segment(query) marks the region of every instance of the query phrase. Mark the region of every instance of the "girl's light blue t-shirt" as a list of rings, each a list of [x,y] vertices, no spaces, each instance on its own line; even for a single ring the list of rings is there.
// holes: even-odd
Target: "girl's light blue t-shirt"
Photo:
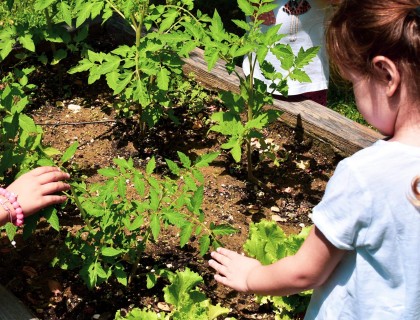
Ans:
[[[420,173],[420,148],[401,144],[397,142],[378,141],[373,145],[340,162],[326,189],[323,199],[313,210],[313,222],[331,243],[338,248],[348,251],[328,281],[320,288],[314,291],[305,319],[338,319],[342,320],[393,319],[420,319],[420,210],[415,208],[409,200],[413,178]]]

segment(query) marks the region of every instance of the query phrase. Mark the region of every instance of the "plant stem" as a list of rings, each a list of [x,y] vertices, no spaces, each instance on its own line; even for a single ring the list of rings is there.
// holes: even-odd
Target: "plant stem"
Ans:
[[[85,222],[89,230],[90,231],[94,230],[93,229],[91,225],[89,219],[88,221],[86,213],[82,206],[77,194],[74,189],[73,186],[70,185],[70,190],[75,203],[79,210],[80,210],[83,221]]]

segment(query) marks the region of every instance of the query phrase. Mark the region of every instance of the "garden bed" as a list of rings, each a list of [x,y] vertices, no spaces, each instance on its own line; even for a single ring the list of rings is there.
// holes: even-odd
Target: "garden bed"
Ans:
[[[205,180],[203,209],[207,222],[230,224],[239,231],[235,234],[221,240],[227,248],[243,252],[242,246],[247,239],[249,224],[266,219],[276,221],[287,234],[298,233],[303,227],[311,224],[310,211],[321,199],[327,182],[341,158],[370,143],[376,138],[375,134],[327,110],[309,109],[323,107],[309,102],[295,103],[275,101],[274,106],[285,111],[281,120],[270,125],[263,134],[279,147],[283,162],[277,168],[269,161],[256,161],[255,176],[269,188],[263,189],[248,182],[244,163],[235,163],[230,155],[224,152],[208,167],[202,169]],[[19,232],[16,238],[16,247],[12,246],[4,234],[1,239],[0,283],[17,297],[40,319],[113,319],[117,310],[129,310],[134,307],[166,312],[169,306],[164,302],[161,283],[151,290],[147,290],[144,274],[154,267],[167,268],[173,271],[188,268],[203,276],[204,284],[201,289],[212,302],[231,309],[229,316],[239,319],[275,319],[270,305],[259,305],[251,295],[243,295],[216,284],[212,271],[207,265],[208,254],[202,257],[198,254],[197,243],[192,241],[182,249],[179,245],[179,235],[172,229],[168,229],[161,238],[148,248],[138,270],[139,277],[126,287],[113,280],[89,291],[76,271],[67,271],[51,266],[51,261],[62,248],[66,233],[76,233],[83,224],[79,211],[73,206],[69,205],[59,211],[61,230],[57,232],[42,220],[35,234],[25,242]],[[224,138],[214,132],[209,132],[209,121],[211,114],[223,108],[217,100],[209,100],[202,110],[191,115],[183,105],[176,108],[175,113],[182,121],[178,126],[168,119],[163,119],[141,140],[131,120],[115,117],[114,98],[106,84],[100,81],[89,87],[83,74],[67,75],[58,81],[57,66],[38,66],[30,81],[38,86],[33,99],[31,114],[44,131],[43,143],[64,152],[73,142],[78,141],[79,148],[67,168],[89,184],[102,181],[103,177],[96,173],[98,169],[113,165],[113,158],[132,158],[136,167],[143,171],[152,156],[157,160],[157,174],[167,174],[164,159],[177,160],[177,150],[193,158],[209,152],[219,151]],[[214,79],[206,72],[199,74],[197,64],[187,61],[185,72],[196,71],[198,81],[214,89],[235,89],[235,83],[228,82],[229,76],[216,74],[217,88],[205,79]],[[106,46],[111,39],[100,37],[95,40],[99,46]],[[327,126],[316,126],[321,114],[327,115],[319,122]]]
[[[67,75],[64,81],[68,89],[65,100],[54,83],[53,70],[41,68],[35,73],[39,88],[34,99],[33,112],[34,120],[44,128],[44,143],[63,151],[77,140],[80,145],[71,164],[91,183],[98,181],[97,169],[112,165],[112,159],[118,157],[133,158],[138,168],[143,168],[150,157],[154,155],[161,165],[164,158],[175,159],[177,150],[192,155],[218,150],[223,139],[215,133],[207,134],[208,128],[206,121],[211,113],[221,106],[209,105],[199,114],[178,126],[169,121],[164,121],[151,131],[147,139],[139,142],[137,132],[131,132],[129,123],[116,119],[111,108],[113,98],[101,84],[88,87],[83,84],[85,80]],[[209,167],[204,169],[205,182],[205,197],[203,208],[208,221],[230,223],[240,232],[223,240],[227,247],[241,251],[247,236],[249,223],[264,219],[275,219],[287,233],[299,231],[303,225],[310,224],[310,213],[313,206],[321,199],[325,185],[341,156],[330,146],[308,136],[280,122],[276,122],[267,131],[267,138],[273,139],[289,156],[278,168],[267,162],[258,163],[257,176],[270,186],[270,191],[262,190],[247,182],[245,168],[240,164],[236,164],[228,154],[223,154]],[[67,232],[72,232],[80,228],[80,214],[70,207],[66,211],[60,212],[61,233],[57,233],[42,221],[37,232],[26,242],[18,234],[16,248],[12,247],[6,237],[2,237],[2,260],[0,264],[0,283],[10,290],[41,319],[90,319],[96,314],[101,315],[101,319],[111,319],[118,309],[136,306],[148,306],[157,310],[164,308],[162,297],[153,295],[160,291],[146,290],[144,280],[135,281],[129,288],[116,283],[110,283],[96,290],[88,291],[76,273],[50,267],[51,260],[60,248]],[[239,319],[272,318],[269,307],[260,307],[251,296],[242,295],[217,285],[212,278],[212,273],[207,264],[208,255],[202,259],[192,247],[180,250],[177,238],[169,232],[161,241],[157,242],[144,259],[143,269],[157,264],[175,269],[188,267],[202,275],[207,285],[202,288],[212,300],[232,309],[232,315]],[[77,111],[70,109],[71,105],[81,106]]]

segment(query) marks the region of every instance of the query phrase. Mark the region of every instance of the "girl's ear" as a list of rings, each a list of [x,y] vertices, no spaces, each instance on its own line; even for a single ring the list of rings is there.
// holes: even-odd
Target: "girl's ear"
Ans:
[[[395,93],[399,87],[401,83],[401,76],[399,71],[397,67],[393,61],[388,58],[384,56],[375,56],[372,61],[374,67],[375,73],[379,78],[382,82],[383,80],[386,84],[386,93],[388,97],[392,97]]]

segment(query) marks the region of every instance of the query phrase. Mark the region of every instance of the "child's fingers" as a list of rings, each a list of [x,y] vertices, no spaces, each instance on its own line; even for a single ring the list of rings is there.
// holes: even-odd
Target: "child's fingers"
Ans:
[[[42,174],[37,177],[38,182],[43,185],[43,184],[47,184],[51,182],[57,182],[63,180],[69,179],[70,177],[71,176],[67,173],[60,171],[49,171]]]
[[[62,181],[56,181],[58,182],[53,182],[47,183],[41,186],[41,194],[43,195],[47,195],[54,194],[60,192],[65,191],[70,189],[70,185],[65,183]]]
[[[44,166],[33,169],[29,173],[35,176],[39,176],[45,174],[45,173],[54,172],[61,172],[59,168],[58,167],[48,166]]]
[[[60,204],[67,200],[67,198],[66,196],[56,195],[43,196],[42,207],[46,207],[51,205]]]
[[[213,259],[221,264],[225,265],[229,263],[230,259],[221,253],[219,252],[219,248],[217,252],[213,252],[212,251],[211,256]]]

